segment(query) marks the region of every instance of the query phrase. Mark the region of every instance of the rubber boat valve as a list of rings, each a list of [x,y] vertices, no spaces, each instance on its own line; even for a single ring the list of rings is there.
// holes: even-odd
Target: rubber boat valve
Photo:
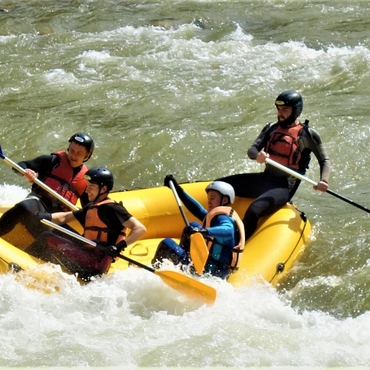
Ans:
[[[279,273],[283,272],[285,268],[285,264],[281,262],[282,263],[278,263],[276,267],[276,271]]]

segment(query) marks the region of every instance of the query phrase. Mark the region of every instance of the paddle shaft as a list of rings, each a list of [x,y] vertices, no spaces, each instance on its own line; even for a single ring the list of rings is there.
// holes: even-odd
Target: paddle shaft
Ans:
[[[208,305],[212,305],[215,302],[217,293],[213,287],[207,285],[184,274],[174,271],[156,270],[137,261],[120,254],[117,256],[127,261],[159,276],[164,282],[172,288],[192,298],[200,299]],[[99,247],[98,244],[78,234],[43,218],[42,223],[65,233],[90,245],[95,247]]]
[[[187,226],[189,226],[189,222],[188,221],[185,213],[183,209],[181,201],[178,195],[174,185],[172,181],[169,181],[169,184],[173,193],[177,204],[181,213],[183,218],[186,225]]]
[[[196,272],[200,275],[203,273],[205,265],[208,259],[209,255],[209,251],[204,239],[202,235],[198,231],[190,236],[190,255],[194,265]],[[178,206],[185,222],[186,226],[190,226],[182,206],[182,204],[174,185],[172,181],[169,181],[169,184],[174,195]]]
[[[274,161],[269,158],[266,158],[266,163],[267,163],[285,172],[290,175],[295,177],[312,185],[315,186],[318,184],[314,181],[301,174],[282,165]],[[335,192],[329,189],[325,192],[336,197],[337,198],[342,200],[366,212],[370,213],[370,209],[367,208]]]
[[[72,210],[78,210],[78,208],[62,196],[53,190],[41,181],[35,177],[34,181],[37,185],[52,195],[65,205]],[[25,169],[24,169],[16,163],[4,155],[2,151],[0,145],[0,156],[4,161],[5,162],[18,171],[22,174],[24,175],[25,173]]]
[[[98,247],[98,244],[74,232],[54,223],[45,219],[44,218],[41,222],[46,225],[52,227],[81,241],[94,247]],[[132,259],[121,254],[119,254],[119,257],[129,262],[137,265],[151,272],[155,272],[155,269],[152,268]]]

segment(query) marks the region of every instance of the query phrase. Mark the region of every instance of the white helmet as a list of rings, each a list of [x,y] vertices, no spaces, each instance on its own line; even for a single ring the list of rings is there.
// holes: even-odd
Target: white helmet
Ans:
[[[228,196],[229,200],[231,204],[234,202],[235,198],[235,192],[233,187],[229,184],[225,182],[221,181],[214,181],[207,186],[205,190],[207,193],[211,190],[217,191],[218,192],[222,195],[224,196]]]

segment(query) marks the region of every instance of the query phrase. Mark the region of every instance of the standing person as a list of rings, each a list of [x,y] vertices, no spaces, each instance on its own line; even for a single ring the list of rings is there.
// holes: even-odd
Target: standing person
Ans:
[[[172,175],[166,175],[164,182],[165,186],[170,187],[169,182],[172,181],[180,198],[188,210],[197,218],[203,222],[202,225],[196,222],[192,222],[185,228],[179,246],[173,239],[169,238],[164,239],[159,245],[152,261],[152,264],[168,259],[175,264],[189,265],[191,263],[190,252],[190,235],[195,233],[200,232],[207,242],[209,252],[209,256],[205,266],[205,272],[224,279],[228,278],[231,272],[235,272],[239,265],[244,247],[244,230],[242,222],[236,212],[231,206],[235,198],[234,189],[228,184],[224,182],[216,181],[209,184],[206,188],[208,203],[208,211],[197,201],[183,190]]]
[[[139,239],[146,231],[145,226],[128,212],[122,204],[111,200],[108,196],[114,185],[114,179],[112,173],[107,169],[100,167],[94,167],[86,172],[85,177],[87,184],[86,192],[90,202],[80,210],[74,211],[52,213],[36,212],[37,219],[46,219],[58,224],[64,224],[76,220],[84,227],[84,237],[95,242],[104,248],[93,247],[75,239],[73,241],[50,232],[44,232],[36,242],[26,250],[26,252],[44,260],[61,265],[84,280],[88,280],[93,276],[106,273],[115,257],[130,244]],[[130,233],[126,235],[128,228]]]
[[[298,91],[290,90],[282,92],[277,98],[275,104],[277,111],[277,121],[267,124],[248,150],[248,157],[262,164],[269,158],[301,174],[305,173],[311,158],[310,153],[313,152],[316,157],[320,167],[320,178],[314,189],[324,192],[328,189],[330,166],[329,160],[319,135],[316,131],[308,126],[308,121],[301,123],[298,118],[302,114],[303,104],[303,99]],[[247,173],[228,176],[217,180],[224,181],[233,186],[237,196],[249,198],[257,198],[251,203],[244,216],[243,221],[245,229],[245,236],[247,240],[255,231],[259,218],[274,213],[293,197],[300,183],[296,177],[291,176],[267,163],[264,172],[258,173]]]
[[[56,151],[49,155],[42,155],[31,160],[22,161],[17,164],[25,170],[24,175],[32,185],[31,191],[26,198],[4,213],[0,220],[0,237],[12,231],[18,223],[22,223],[33,237],[37,237],[41,231],[46,229],[34,215],[36,211],[45,212],[53,212],[67,210],[65,206],[49,193],[33,182],[36,177],[53,190],[61,195],[73,204],[76,204],[78,199],[81,198],[81,204],[86,203],[88,195],[84,194],[86,187],[86,181],[84,178],[87,168],[84,162],[88,161],[92,154],[94,149],[94,143],[91,137],[83,133],[76,133],[70,137],[67,151],[63,150]]]

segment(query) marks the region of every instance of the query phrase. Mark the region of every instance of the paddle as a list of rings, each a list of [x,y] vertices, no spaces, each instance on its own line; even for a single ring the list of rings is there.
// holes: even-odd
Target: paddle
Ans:
[[[216,296],[216,290],[212,287],[205,284],[182,273],[174,271],[157,270],[132,259],[119,253],[118,257],[142,268],[157,275],[168,285],[172,288],[194,299],[195,298],[204,301],[207,305],[211,305],[215,302]],[[45,219],[41,220],[41,222],[49,226],[67,234],[92,246],[104,249],[104,247],[72,231]]]
[[[196,272],[200,275],[203,273],[205,264],[208,258],[209,252],[204,239],[201,233],[197,232],[190,236],[190,255],[194,265]],[[184,211],[179,197],[172,181],[169,181],[169,184],[174,195],[178,206],[185,222],[186,226],[190,226],[186,216]]]
[[[267,163],[287,173],[288,174],[293,176],[314,186],[318,183],[314,181],[297,172],[286,167],[274,161],[269,158],[266,158],[266,163]],[[325,192],[336,197],[366,212],[370,213],[370,209],[367,208],[335,192],[329,189]]]
[[[61,202],[72,210],[78,210],[78,207],[77,207],[71,203],[69,201],[59,194],[46,185],[41,181],[35,177],[34,182],[43,189],[55,197]],[[25,169],[24,169],[16,163],[12,161],[12,160],[5,156],[0,145],[0,156],[4,161],[5,162],[18,171],[22,174],[24,175],[25,173]]]

